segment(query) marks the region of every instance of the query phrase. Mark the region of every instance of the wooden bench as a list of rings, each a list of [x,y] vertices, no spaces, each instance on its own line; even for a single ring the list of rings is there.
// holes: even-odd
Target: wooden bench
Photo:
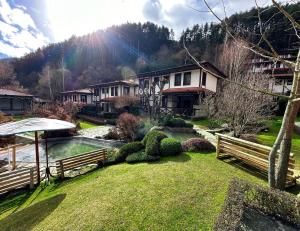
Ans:
[[[7,171],[0,174],[0,194],[2,194],[14,189],[21,188],[25,187],[29,185],[31,189],[32,189],[37,182],[37,176],[36,167],[31,167],[33,168],[22,168],[15,170],[11,171]]]
[[[59,174],[62,179],[64,178],[64,172],[70,170],[87,165],[92,164],[96,164],[100,165],[105,163],[107,159],[107,150],[105,149],[100,149],[98,150],[78,155],[75,156],[62,159],[56,161],[56,169],[58,176]]]
[[[264,172],[264,173],[268,173],[268,168],[269,164],[268,159],[269,153],[271,149],[270,147],[243,140],[225,135],[216,133],[217,143],[216,154],[218,159],[229,157],[233,157],[251,166]],[[291,152],[289,160],[287,176],[286,183],[286,187],[292,186],[296,184],[296,178],[294,177],[295,161]],[[278,157],[276,157],[276,162],[278,161]]]

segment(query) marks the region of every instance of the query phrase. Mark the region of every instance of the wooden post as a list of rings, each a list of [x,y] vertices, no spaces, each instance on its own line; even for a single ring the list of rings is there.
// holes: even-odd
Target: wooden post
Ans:
[[[220,150],[220,136],[218,135],[216,135],[217,140],[216,149],[216,158],[219,158]]]
[[[34,187],[34,168],[30,168],[30,189],[33,189]]]
[[[64,179],[64,172],[63,161],[61,160],[59,161],[60,165],[61,177],[61,179]]]
[[[16,168],[16,146],[13,146],[12,149],[12,170],[15,170]]]
[[[41,183],[40,182],[40,168],[39,153],[39,144],[38,137],[38,133],[39,132],[35,131],[35,142],[36,158],[36,163],[37,179],[37,184]]]

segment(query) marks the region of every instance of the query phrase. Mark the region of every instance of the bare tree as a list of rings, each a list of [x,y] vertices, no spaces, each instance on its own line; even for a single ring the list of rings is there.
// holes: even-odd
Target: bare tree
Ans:
[[[280,56],[266,36],[266,28],[265,28],[261,18],[262,12],[256,1],[255,1],[257,9],[257,14],[259,21],[258,27],[259,27],[260,38],[257,44],[249,40],[246,40],[242,37],[229,25],[226,13],[225,2],[221,0],[224,10],[225,18],[223,19],[216,14],[211,6],[207,2],[207,0],[203,0],[208,9],[224,27],[227,33],[227,36],[235,43],[238,48],[244,48],[252,52],[257,55],[275,62],[280,62],[292,69],[294,74],[292,88],[289,96],[275,94],[267,90],[261,89],[255,86],[242,85],[242,84],[229,80],[228,81],[242,88],[251,90],[254,92],[259,92],[264,94],[273,95],[278,97],[287,99],[288,101],[283,119],[282,125],[272,149],[269,154],[269,169],[268,174],[269,186],[272,187],[283,189],[285,186],[286,177],[288,169],[288,163],[291,147],[293,130],[296,118],[300,105],[300,49],[298,49],[298,54],[295,62],[291,61]],[[300,32],[300,24],[275,0],[272,0],[273,6],[277,8],[279,13],[283,14],[291,24],[291,26],[294,30],[297,37],[300,42],[299,30]],[[187,52],[190,56],[199,66],[203,68],[200,64],[184,45]],[[277,166],[276,164],[276,156],[279,149],[279,158]],[[238,39],[243,39],[246,44],[240,44]],[[267,49],[262,47],[262,43],[267,44]]]
[[[13,86],[18,85],[18,82],[16,80],[16,75],[13,68],[11,64],[6,61],[0,61],[0,86]]]

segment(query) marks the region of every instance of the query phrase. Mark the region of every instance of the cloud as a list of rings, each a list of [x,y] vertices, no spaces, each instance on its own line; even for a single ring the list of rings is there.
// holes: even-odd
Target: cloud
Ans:
[[[147,0],[144,5],[143,9],[143,13],[145,17],[149,19],[149,20],[156,21],[161,19],[163,15],[163,12],[161,10],[161,4],[159,0]]]
[[[27,8],[24,6],[17,5],[15,6],[10,6],[6,0],[0,0],[0,33],[1,37],[0,46],[0,52],[9,56],[15,57],[19,57],[48,43],[49,39],[42,34],[37,28],[35,23],[31,16],[26,12]]]

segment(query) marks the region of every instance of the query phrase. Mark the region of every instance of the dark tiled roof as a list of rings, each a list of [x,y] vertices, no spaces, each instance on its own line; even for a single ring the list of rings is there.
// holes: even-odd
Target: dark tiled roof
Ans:
[[[196,93],[209,91],[209,90],[199,87],[187,87],[183,88],[171,88],[161,91],[164,93]]]
[[[96,85],[92,85],[89,87],[102,86],[115,85],[119,84],[117,85],[124,85],[133,86],[137,86],[137,84],[132,81],[120,80],[119,81],[115,81],[103,83],[95,84]]]
[[[130,77],[136,77],[140,78],[147,77],[158,76],[167,75],[171,73],[186,71],[200,69],[200,67],[196,64],[187,64],[189,65],[178,66],[170,68],[153,71],[149,72],[141,73]],[[224,73],[219,70],[219,69],[209,62],[205,61],[204,61],[199,64],[202,65],[202,66],[213,74],[218,75],[216,76],[226,77]]]
[[[91,89],[79,89],[70,91],[61,92],[62,94],[73,93],[81,93],[88,94],[92,94],[92,93]]]
[[[0,95],[3,96],[12,96],[27,97],[32,97],[34,96],[26,93],[25,93],[13,90],[8,89],[0,88]]]

